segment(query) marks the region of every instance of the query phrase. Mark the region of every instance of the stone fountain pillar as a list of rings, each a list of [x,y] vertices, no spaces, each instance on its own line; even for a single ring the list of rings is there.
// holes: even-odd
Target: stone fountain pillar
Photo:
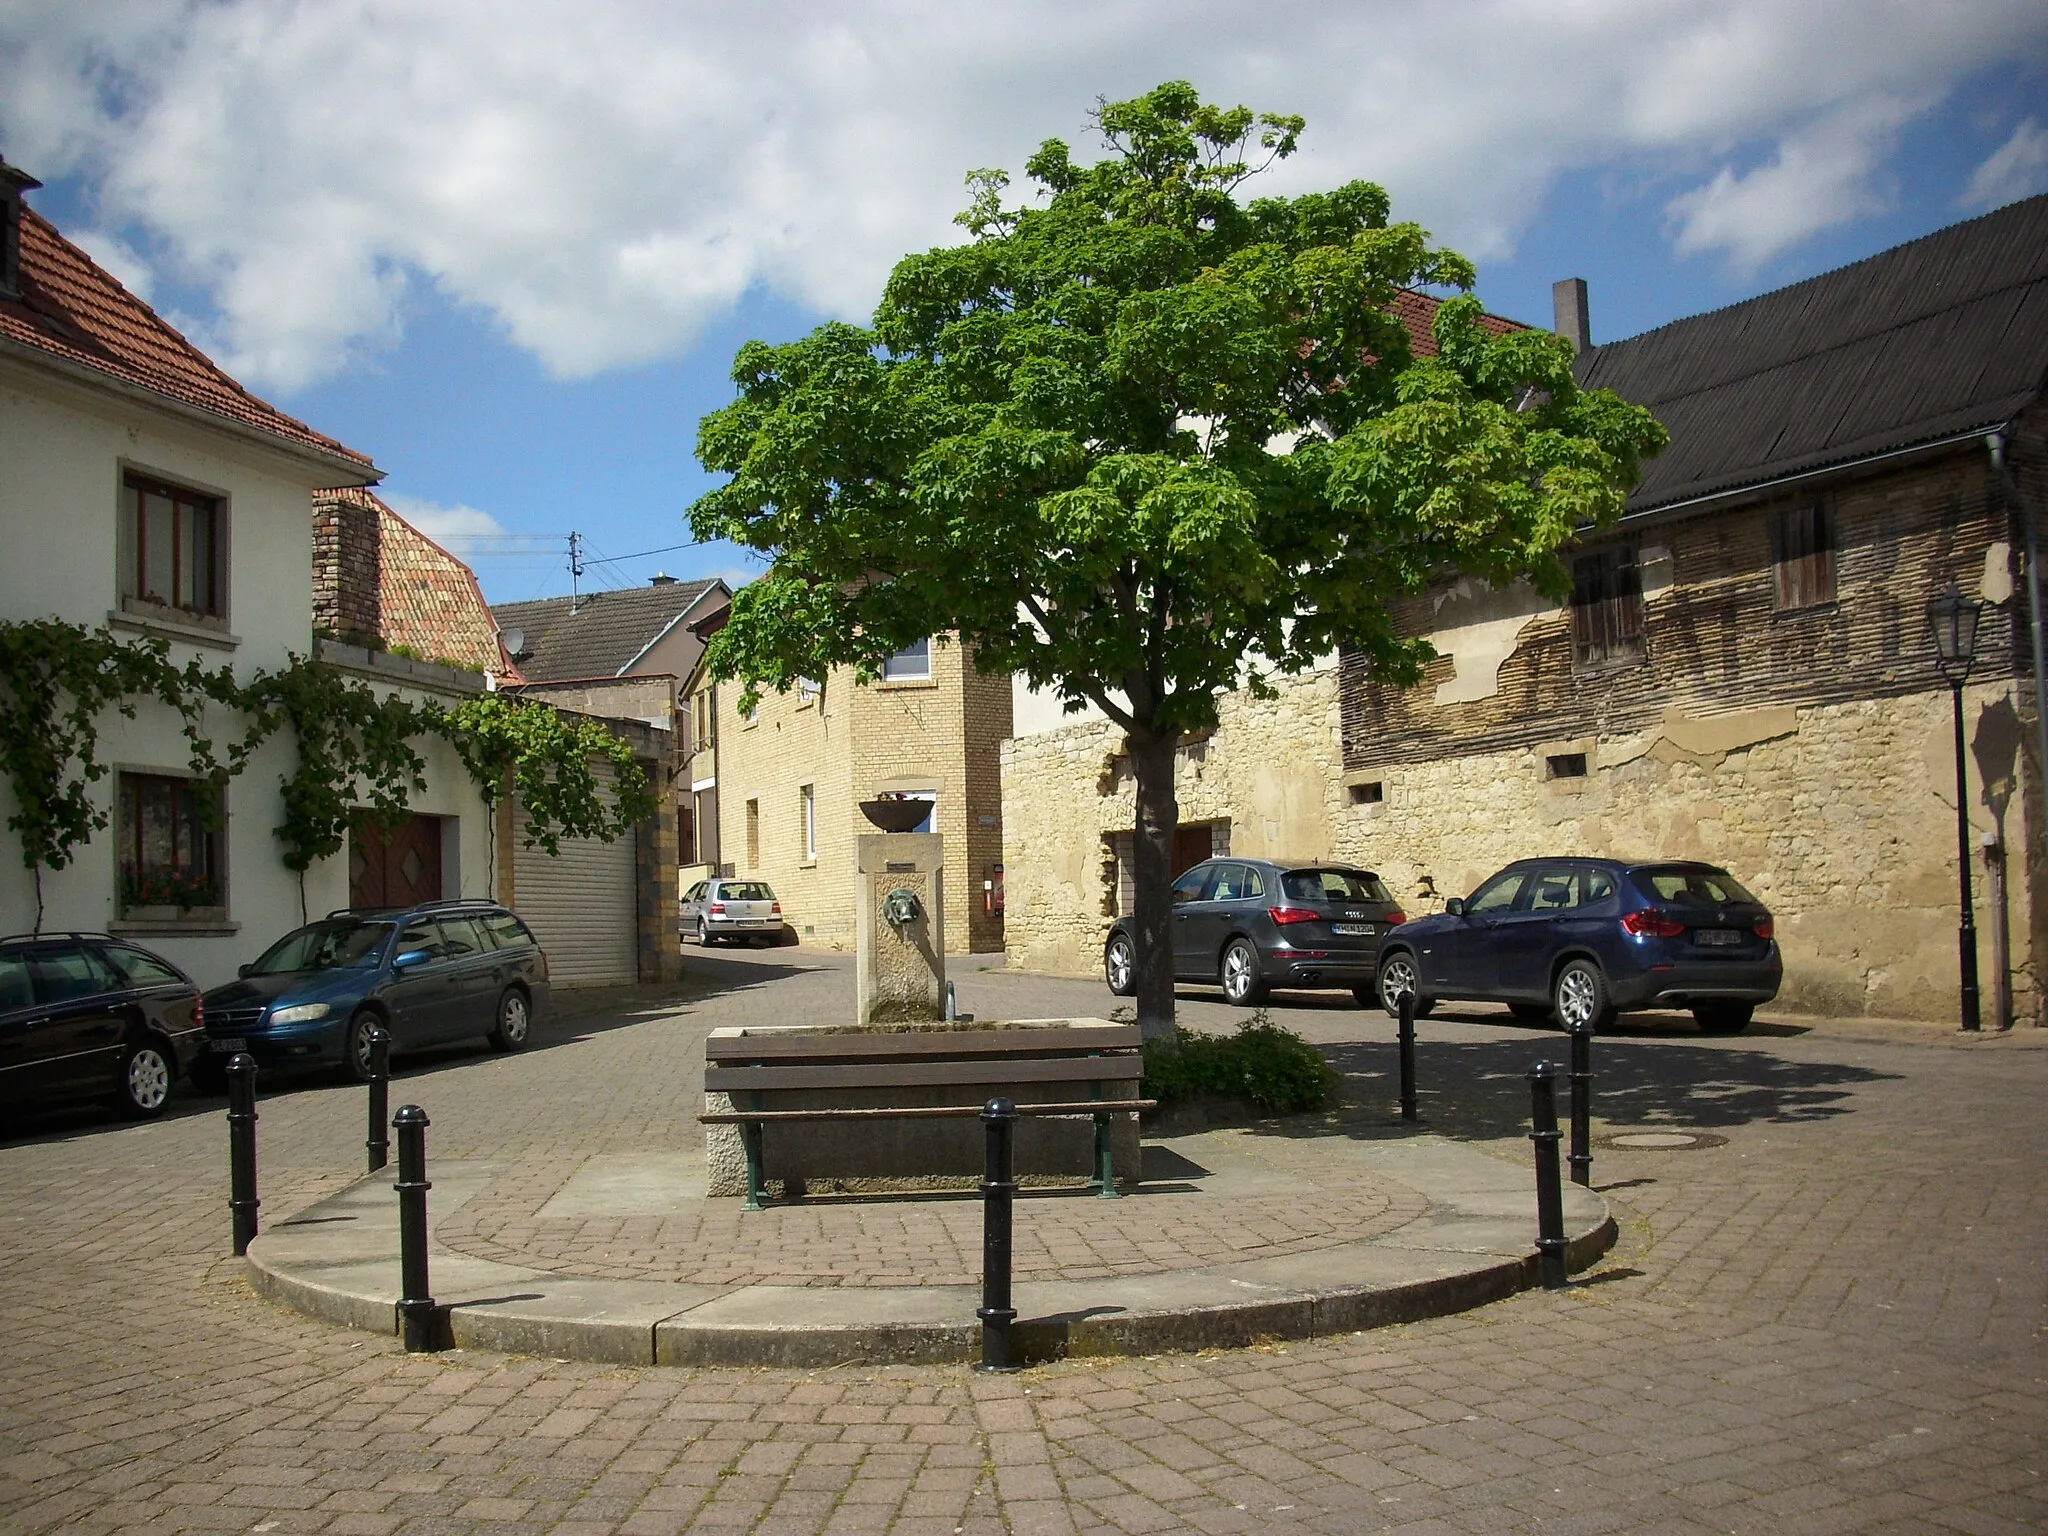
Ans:
[[[943,839],[937,834],[886,830],[857,837],[858,902],[856,940],[856,1024],[873,1025],[931,1021],[945,1017],[945,939],[943,925]],[[930,811],[924,802],[870,801],[860,807],[873,823],[886,829],[892,823],[915,825]]]

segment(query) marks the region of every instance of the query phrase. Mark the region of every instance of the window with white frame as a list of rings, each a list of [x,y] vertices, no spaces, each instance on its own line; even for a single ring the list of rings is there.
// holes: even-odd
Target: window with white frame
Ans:
[[[819,682],[812,678],[800,676],[797,680],[796,689],[799,707],[813,703],[818,699],[821,689]]]
[[[927,680],[931,678],[931,641],[927,636],[901,649],[884,661],[881,674],[884,681]]]
[[[815,790],[813,785],[806,784],[800,787],[800,817],[804,860],[809,863],[817,859],[817,835]]]

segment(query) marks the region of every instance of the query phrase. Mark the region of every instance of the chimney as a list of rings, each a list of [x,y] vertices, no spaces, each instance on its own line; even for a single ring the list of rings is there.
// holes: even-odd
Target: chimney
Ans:
[[[678,579],[663,572],[659,572],[650,579],[650,585],[658,587],[677,584]]]
[[[1553,284],[1554,331],[1569,340],[1575,353],[1583,353],[1591,348],[1587,284],[1583,278],[1569,278]]]
[[[0,296],[20,297],[20,227],[23,192],[42,186],[37,179],[0,159]]]

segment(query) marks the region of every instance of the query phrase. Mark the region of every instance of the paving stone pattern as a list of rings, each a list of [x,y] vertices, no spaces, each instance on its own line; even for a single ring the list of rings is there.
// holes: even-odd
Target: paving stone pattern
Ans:
[[[143,1128],[82,1116],[11,1129],[0,1145],[0,1528],[8,1532],[458,1533],[1267,1531],[1531,1532],[2039,1532],[2048,1528],[2048,1362],[2043,1041],[2019,1037],[1962,1044],[1935,1030],[1798,1023],[1711,1042],[1674,1023],[1627,1026],[1600,1045],[1602,1131],[1681,1125],[1726,1139],[1696,1151],[1600,1153],[1594,1169],[1625,1229],[1604,1265],[1562,1294],[1530,1293],[1453,1318],[1288,1347],[1051,1366],[991,1379],[956,1369],[632,1370],[472,1353],[407,1357],[393,1342],[316,1323],[256,1300],[227,1252],[225,1131],[217,1099]],[[671,1004],[639,998],[546,1028],[523,1057],[449,1053],[406,1065],[393,1099],[427,1106],[433,1155],[555,1162],[590,1150],[687,1149],[705,1028],[841,1010],[852,980],[844,960],[789,951],[689,960],[727,985]],[[1523,1070],[1537,1054],[1563,1060],[1560,1038],[1480,1014],[1423,1024],[1423,1108],[1432,1126],[1522,1159]],[[356,1176],[363,1133],[360,1093],[304,1084],[265,1097],[260,1127],[265,1221],[278,1220]],[[1327,1048],[1367,1120],[1391,1099],[1391,1028],[1382,1016],[1305,999],[1275,1014]],[[960,1002],[985,1017],[1103,1011],[1096,984],[965,973]],[[1223,1028],[1235,1015],[1190,992],[1183,1020]]]

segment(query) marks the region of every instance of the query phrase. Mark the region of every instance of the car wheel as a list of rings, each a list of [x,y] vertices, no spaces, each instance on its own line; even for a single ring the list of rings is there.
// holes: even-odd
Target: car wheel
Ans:
[[[1589,1025],[1596,1030],[1605,1028],[1612,1018],[1612,1005],[1604,976],[1597,964],[1587,959],[1575,959],[1568,962],[1558,973],[1553,986],[1553,1012],[1558,1022],[1568,1030]]]
[[[1119,933],[1111,937],[1105,949],[1104,966],[1105,979],[1109,990],[1114,996],[1123,997],[1131,996],[1135,989],[1135,968],[1133,947],[1128,935]]]
[[[1255,1005],[1265,999],[1269,989],[1260,978],[1257,952],[1249,941],[1243,938],[1235,938],[1226,946],[1219,966],[1219,979],[1227,1000],[1234,1005],[1245,1006]]]
[[[376,1011],[367,1008],[359,1010],[351,1019],[344,1037],[342,1071],[347,1080],[356,1083],[368,1083],[372,1079],[373,1060],[369,1031],[374,1026],[381,1026],[383,1022]]]
[[[1727,1000],[1701,1001],[1692,1008],[1693,1015],[1701,1031],[1708,1034],[1735,1034],[1744,1031],[1752,1021],[1754,1005],[1748,1002]]]
[[[492,1048],[502,1052],[513,1052],[524,1048],[529,1038],[531,1015],[530,1004],[525,992],[517,987],[508,987],[498,1000],[495,1025],[488,1038]]]
[[[1407,951],[1395,951],[1382,961],[1379,969],[1377,991],[1379,1004],[1390,1017],[1399,1018],[1399,998],[1405,993],[1416,993],[1415,1014],[1417,1018],[1425,1017],[1435,1008],[1435,1000],[1421,995],[1418,989],[1419,978],[1413,957]]]
[[[124,1114],[134,1118],[151,1118],[162,1114],[167,1104],[175,1071],[170,1054],[161,1041],[150,1037],[130,1047],[123,1057],[118,1085],[118,1104]]]
[[[1550,1004],[1518,1002],[1508,1004],[1510,1012],[1515,1019],[1524,1023],[1549,1024],[1554,1020]]]
[[[698,937],[701,948],[710,948],[715,941],[709,931],[708,926],[704,919],[700,918],[698,925]]]

